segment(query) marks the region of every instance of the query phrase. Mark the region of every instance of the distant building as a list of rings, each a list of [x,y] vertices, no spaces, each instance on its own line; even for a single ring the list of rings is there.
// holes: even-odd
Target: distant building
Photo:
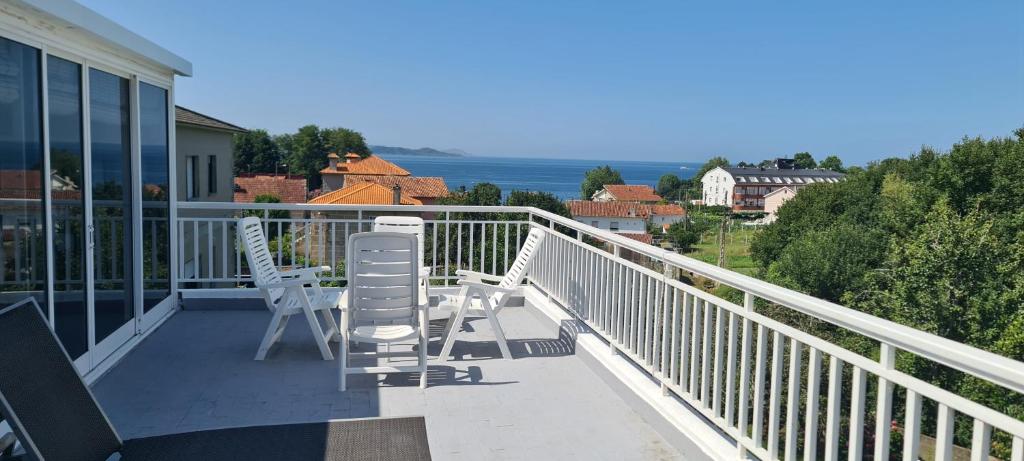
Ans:
[[[421,202],[425,205],[430,205],[435,203],[440,199],[449,195],[449,191],[442,177],[387,176],[379,175],[361,175],[351,174],[345,175],[344,184],[345,189],[355,185],[366,183],[375,183],[390,189],[397,186],[401,189],[402,193]]]
[[[306,203],[307,197],[307,181],[303,175],[293,175],[265,173],[241,173],[235,179],[234,202],[241,203],[253,203],[258,196],[265,195],[271,195],[277,197],[281,203]]]
[[[180,106],[175,106],[177,179],[178,201],[202,201],[231,202],[233,198],[233,171],[234,163],[233,140],[234,134],[247,132],[244,128]]]
[[[685,210],[678,205],[673,204],[665,205],[651,205],[635,202],[625,202],[613,201],[607,202],[593,201],[574,200],[565,202],[574,220],[601,229],[622,234],[636,240],[649,242],[651,237],[647,230],[649,224],[659,227],[663,231],[673,223],[684,220],[686,216]]]
[[[364,205],[424,205],[421,201],[403,193],[399,187],[388,187],[372,182],[362,182],[357,184],[327,193],[312,199],[307,203],[314,204]]]
[[[765,207],[764,211],[768,214],[765,218],[765,222],[768,223],[774,222],[777,211],[782,204],[796,195],[796,191],[792,188],[788,187],[782,187],[769,193],[764,196],[765,203]]]
[[[410,176],[409,172],[395,164],[374,155],[364,158],[354,153],[347,153],[343,162],[336,152],[328,155],[329,165],[320,171],[322,182],[321,191],[325,193],[345,188],[345,177],[349,175],[374,176]]]
[[[662,197],[658,195],[652,187],[645,185],[604,185],[604,187],[593,194],[592,201],[606,202],[613,201],[634,202],[650,204],[654,204],[663,201]]]
[[[818,169],[798,169],[786,168],[788,159],[778,159],[775,168],[744,167],[718,167],[705,174],[701,179],[703,193],[702,199],[705,206],[728,206],[734,211],[765,211],[765,199],[768,194],[782,188],[790,188],[795,193],[807,185],[817,183],[836,183],[843,179],[845,175],[834,171]]]

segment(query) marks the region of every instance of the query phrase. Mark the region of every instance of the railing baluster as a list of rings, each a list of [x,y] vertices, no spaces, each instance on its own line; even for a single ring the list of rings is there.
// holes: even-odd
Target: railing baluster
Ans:
[[[680,357],[681,354],[679,340],[681,338],[680,323],[681,319],[679,297],[679,290],[672,287],[671,310],[671,344],[669,354],[669,372],[670,382],[674,385],[678,384]]]
[[[843,368],[843,361],[835,356],[831,356],[829,366],[829,387],[827,401],[826,424],[825,461],[838,461],[839,455],[841,408]]]
[[[991,447],[991,426],[978,419],[975,419],[973,425],[971,452],[971,461],[988,461]]]
[[[750,368],[750,352],[753,323],[749,318],[744,317],[743,321],[742,342],[740,354],[741,360],[740,371],[740,379],[738,397],[738,416],[737,426],[740,442],[749,435],[747,430],[749,421],[748,411],[750,396],[749,390]],[[744,293],[744,307],[748,313],[752,311],[754,300],[752,295],[748,293]],[[742,443],[738,443],[738,457],[745,460],[747,456],[747,451]]]
[[[710,303],[705,300],[702,301],[703,311],[702,343],[701,358],[700,395],[701,403],[703,408],[710,408],[710,378],[712,346],[712,311],[715,307]]]
[[[849,448],[848,457],[849,461],[861,461],[864,442],[863,434],[864,424],[864,415],[867,372],[855,365],[852,370],[851,407],[849,422]]]
[[[879,375],[878,382],[875,435],[875,445],[874,456],[878,461],[889,457],[892,414],[893,384]],[[880,363],[887,369],[893,369],[895,365],[895,348],[883,342],[880,346]]]
[[[679,383],[680,387],[684,388],[690,394],[691,398],[695,398],[695,394],[692,385],[692,350],[692,327],[695,298],[692,294],[683,292],[683,312],[680,324],[681,330],[681,336],[680,343],[681,351],[679,361],[680,362]]]
[[[769,333],[764,325],[758,325],[758,329],[756,345],[755,368],[755,378],[753,400],[752,437],[755,446],[759,447],[763,447],[763,436],[762,430],[764,418],[764,401],[767,355],[767,337]]]
[[[491,270],[491,274],[497,274],[497,245],[498,223],[492,223],[492,244],[491,248],[492,252],[491,258],[492,262]]]
[[[691,339],[690,356],[690,365],[689,390],[693,399],[699,398],[698,387],[698,378],[700,371],[698,360],[700,355],[700,337],[699,333],[702,322],[701,318],[703,301],[694,295],[692,307],[692,324],[690,332]]]
[[[222,269],[221,274],[223,279],[228,279],[228,234],[227,230],[229,225],[229,221],[223,221],[221,227],[222,233],[221,237],[222,263]],[[156,273],[154,267],[154,277]],[[155,228],[154,230],[154,236],[155,234]]]
[[[721,416],[722,388],[722,374],[725,332],[725,317],[723,309],[716,306],[716,314],[714,334],[713,381],[712,394],[711,394],[713,414],[717,417]]]
[[[951,461],[953,454],[953,437],[955,418],[955,411],[950,407],[939,402],[936,429],[935,461]]]
[[[769,422],[767,430],[767,448],[769,455],[769,459],[773,460],[778,459],[779,444],[780,402],[782,387],[782,375],[784,348],[783,335],[777,331],[773,331],[773,339],[771,369],[771,383],[769,393]]]
[[[726,427],[731,427],[733,423],[734,419],[736,388],[735,382],[737,365],[736,361],[737,353],[737,342],[738,316],[734,313],[730,312],[728,315],[728,341],[727,346],[728,352],[726,362],[726,380],[725,411],[724,418]]]
[[[1024,461],[1024,437],[1014,437],[1012,444],[1010,461]]]
[[[907,388],[906,395],[906,409],[903,438],[904,438],[903,461],[915,461],[919,460],[920,448],[921,414],[922,401],[920,396],[913,390]]]
[[[504,242],[503,261],[502,272],[507,274],[508,270],[509,241],[510,225],[507,221],[504,225]]]
[[[785,452],[784,456],[787,461],[795,461],[797,458],[797,438],[799,426],[800,388],[801,368],[803,344],[795,339],[791,339],[790,344],[790,358],[788,382],[787,411],[786,419]]]
[[[817,459],[819,404],[821,361],[821,351],[811,346],[808,353],[808,373],[805,420],[804,461],[813,461]]]
[[[456,247],[456,269],[458,270],[463,268],[462,263],[462,231],[461,233],[462,222],[456,222],[456,234],[457,238]]]

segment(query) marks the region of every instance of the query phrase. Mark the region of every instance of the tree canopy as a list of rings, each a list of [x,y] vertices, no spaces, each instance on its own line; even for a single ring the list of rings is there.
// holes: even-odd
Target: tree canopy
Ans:
[[[275,168],[281,161],[281,154],[277,144],[267,131],[262,129],[256,129],[243,133],[235,133],[234,138],[234,174],[256,172],[273,172]]]
[[[584,179],[581,185],[581,199],[585,200],[589,200],[598,190],[602,189],[604,185],[613,184],[625,184],[625,183],[619,171],[612,169],[609,165],[605,165],[590,170],[585,173]]]
[[[722,156],[717,156],[710,159],[701,166],[693,177],[698,182],[708,172],[718,167],[729,167],[730,163],[728,159]]]
[[[818,163],[818,167],[829,170],[839,172],[845,172],[842,161],[838,156],[834,155],[830,155]]]
[[[793,159],[795,168],[802,169],[810,169],[817,168],[817,163],[811,154],[807,152],[795,153]]]
[[[234,135],[234,170],[236,174],[249,172],[258,173],[267,173],[276,172],[305,175],[309,187],[314,189],[320,186],[321,178],[318,172],[328,165],[327,155],[332,152],[336,152],[340,155],[350,152],[358,154],[364,158],[372,154],[362,134],[353,130],[339,127],[331,128],[321,128],[316,125],[311,124],[301,127],[297,132],[270,136],[266,130],[258,129]]]

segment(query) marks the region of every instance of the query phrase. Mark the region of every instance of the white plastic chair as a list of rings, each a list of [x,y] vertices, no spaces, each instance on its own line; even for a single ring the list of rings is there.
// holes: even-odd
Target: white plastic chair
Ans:
[[[301,313],[305,316],[324,360],[333,360],[333,355],[327,342],[338,337],[339,329],[333,317],[333,310],[339,303],[341,293],[326,293],[321,289],[317,274],[332,268],[325,266],[279,271],[275,265],[259,217],[247,217],[239,220],[237,224],[237,235],[243,246],[255,286],[260,290],[268,308],[274,314],[259,347],[255,359],[263,360],[274,343],[280,339],[291,316]],[[315,313],[319,313],[328,327],[327,332],[323,331]]]
[[[425,225],[423,219],[418,217],[398,216],[379,216],[374,219],[373,232],[394,232],[411,234],[416,235],[419,249],[418,255],[421,266],[419,272],[422,285],[427,292],[426,294],[429,300],[429,277],[432,271],[431,267],[425,265],[424,246]]]
[[[486,317],[491,325],[504,358],[512,359],[503,331],[496,315],[503,309],[510,299],[511,295],[522,282],[531,266],[537,250],[545,237],[545,231],[534,228],[529,233],[516,258],[504,277],[500,277],[479,272],[464,270],[455,271],[460,278],[456,283],[462,287],[458,295],[447,297],[442,301],[439,307],[455,308],[450,317],[442,338],[444,344],[438,359],[443,362],[447,360],[454,342],[455,335],[459,331],[466,316]],[[494,282],[494,285],[485,282]]]
[[[416,237],[411,234],[388,232],[370,232],[350,235],[346,248],[346,272],[348,280],[347,301],[342,307],[341,336],[339,355],[339,391],[346,391],[346,375],[409,372],[420,372],[420,387],[425,389],[427,382],[428,304],[420,301],[418,246]],[[390,357],[411,355],[418,356],[417,365],[393,366],[349,367],[349,356]],[[418,350],[405,352],[378,351],[355,353],[350,350],[350,342],[382,344],[407,342],[418,338]]]

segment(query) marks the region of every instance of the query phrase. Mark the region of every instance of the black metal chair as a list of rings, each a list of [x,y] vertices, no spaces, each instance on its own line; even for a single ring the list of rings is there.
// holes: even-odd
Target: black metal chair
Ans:
[[[384,418],[231,428],[149,437],[122,441],[47,323],[34,299],[30,298],[0,310],[0,409],[21,442],[28,459],[52,461],[163,460],[374,460],[430,460],[424,418]]]

